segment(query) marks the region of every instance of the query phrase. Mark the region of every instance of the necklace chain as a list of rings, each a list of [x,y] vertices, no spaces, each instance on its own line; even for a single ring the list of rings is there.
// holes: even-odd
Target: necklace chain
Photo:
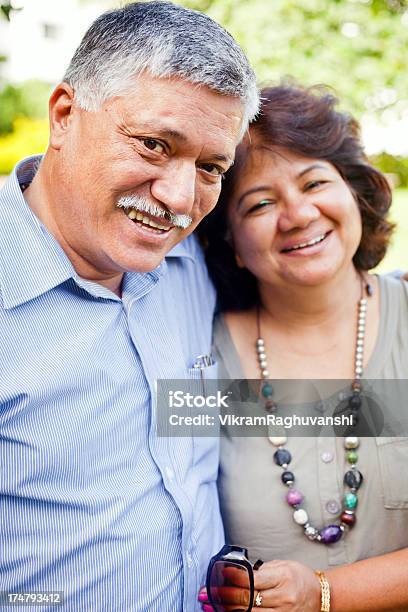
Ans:
[[[363,476],[357,468],[358,455],[357,450],[361,441],[355,436],[348,436],[344,438],[345,457],[349,467],[344,477],[344,483],[348,490],[344,493],[342,511],[339,517],[339,522],[319,529],[310,524],[308,514],[302,506],[305,497],[300,491],[294,488],[295,475],[287,469],[292,459],[291,452],[286,448],[287,436],[269,436],[269,440],[276,449],[273,456],[274,462],[282,468],[281,480],[288,489],[286,501],[293,509],[293,520],[302,527],[305,535],[310,540],[327,544],[331,544],[338,541],[346,531],[354,526],[356,522],[356,510],[358,502],[357,492],[363,481]],[[361,403],[361,380],[363,373],[364,343],[365,337],[367,306],[367,296],[372,296],[372,286],[362,278],[360,298],[358,302],[358,312],[354,367],[354,376],[351,386],[351,394],[348,400],[349,409],[353,419],[353,424],[358,424],[358,414]],[[261,387],[261,395],[265,403],[265,409],[269,412],[276,411],[277,405],[273,399],[274,390],[271,383],[264,340],[261,333],[260,308],[257,308],[257,323],[258,337],[256,343],[257,358],[262,380]]]

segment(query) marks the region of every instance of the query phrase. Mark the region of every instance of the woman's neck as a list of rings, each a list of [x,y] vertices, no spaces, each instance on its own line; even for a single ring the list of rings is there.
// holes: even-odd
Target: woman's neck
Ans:
[[[350,267],[335,278],[325,284],[317,286],[281,285],[272,285],[260,284],[259,289],[261,301],[261,308],[265,322],[272,321],[281,328],[288,328],[293,332],[298,327],[304,330],[308,327],[329,324],[334,321],[338,324],[342,320],[349,317],[351,312],[355,310],[356,304],[361,295],[361,278],[354,266]]]

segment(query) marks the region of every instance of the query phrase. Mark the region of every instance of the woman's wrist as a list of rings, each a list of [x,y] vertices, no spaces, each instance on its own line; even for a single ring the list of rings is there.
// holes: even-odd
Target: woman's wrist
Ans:
[[[331,606],[330,608],[331,596],[330,585],[324,573],[320,571],[315,571],[316,576],[319,580],[320,586],[320,612],[330,612]]]

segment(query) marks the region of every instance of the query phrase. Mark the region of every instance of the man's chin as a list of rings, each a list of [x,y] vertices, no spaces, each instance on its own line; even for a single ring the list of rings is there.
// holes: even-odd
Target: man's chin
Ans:
[[[137,248],[139,249],[132,250],[123,257],[117,259],[116,262],[120,267],[123,272],[144,273],[151,272],[158,268],[165,258],[170,249],[156,253],[150,248],[143,249]]]

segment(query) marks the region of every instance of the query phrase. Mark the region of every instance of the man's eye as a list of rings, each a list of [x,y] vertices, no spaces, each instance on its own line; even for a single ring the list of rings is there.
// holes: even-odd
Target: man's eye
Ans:
[[[249,209],[248,212],[253,212],[260,209],[265,207],[269,205],[273,205],[275,202],[272,200],[264,198],[256,204]]]
[[[214,176],[219,176],[223,177],[226,171],[222,168],[214,164],[202,164],[200,167],[206,172],[211,175]]]
[[[151,151],[158,153],[164,153],[165,151],[165,146],[159,141],[155,139],[149,138],[145,138],[141,140],[143,141],[142,142],[145,147]]]

